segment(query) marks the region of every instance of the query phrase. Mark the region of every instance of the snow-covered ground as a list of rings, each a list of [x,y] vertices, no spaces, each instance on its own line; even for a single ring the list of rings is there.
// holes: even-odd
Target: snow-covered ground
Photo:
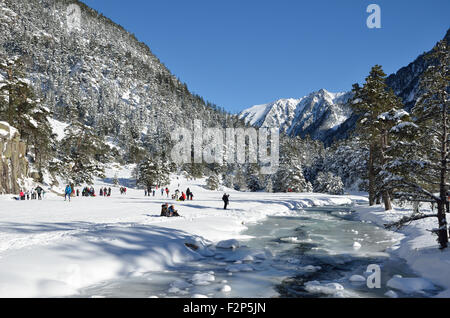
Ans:
[[[444,288],[444,290],[436,296],[450,298],[450,250],[448,249],[442,251],[438,249],[437,236],[431,234],[429,231],[438,227],[437,218],[429,218],[413,222],[409,225],[399,230],[399,233],[403,234],[403,238],[391,248],[393,254],[406,260],[408,264],[423,280],[409,280],[405,278],[402,279],[398,277],[389,282],[398,289],[409,290],[420,289],[429,284],[429,282]],[[380,226],[396,221],[403,217],[411,214],[412,208],[407,206],[402,208],[398,207],[391,211],[386,212],[381,206],[374,207],[362,206],[357,208],[357,212],[360,219],[372,222]],[[432,214],[429,204],[424,204],[420,211]]]
[[[143,190],[128,189],[127,195],[120,195],[119,189],[101,181],[94,184],[97,194],[100,186],[112,186],[112,197],[73,198],[71,202],[65,202],[64,198],[48,192],[43,201],[14,201],[11,196],[0,196],[0,297],[52,297],[74,295],[79,289],[102,281],[132,276],[151,271],[159,271],[212,254],[208,246],[230,239],[248,239],[242,232],[246,224],[260,220],[269,215],[289,215],[295,213],[295,209],[312,206],[350,204],[353,196],[332,196],[317,194],[288,194],[242,193],[227,189],[216,191],[205,190],[205,180],[189,181],[181,177],[173,177],[170,189],[172,194],[177,187],[183,192],[189,186],[194,195],[194,201],[174,202],[157,190],[155,197],[145,197]],[[107,181],[112,180],[116,175],[121,182],[130,181],[132,166],[127,169],[115,168],[107,171]],[[182,218],[160,218],[161,203],[174,203]],[[229,210],[224,211],[221,199],[224,190],[231,195]],[[195,246],[195,250],[186,245]]]
[[[194,194],[194,201],[178,202],[169,199],[157,189],[155,197],[144,197],[144,191],[128,188],[127,195],[120,195],[119,188],[110,183],[116,177],[123,185],[132,186],[132,166],[123,167],[117,166],[106,171],[106,182],[98,180],[94,185],[97,193],[101,185],[113,188],[111,197],[73,198],[71,202],[65,202],[63,197],[48,191],[43,201],[14,201],[11,196],[0,196],[0,297],[53,297],[77,295],[80,289],[105,281],[131,277],[138,277],[144,273],[165,271],[186,263],[214,255],[216,248],[237,247],[238,241],[252,238],[243,233],[248,225],[262,220],[269,216],[298,216],[298,210],[307,207],[358,203],[355,207],[357,215],[363,222],[372,222],[380,226],[411,212],[407,208],[384,212],[381,207],[366,207],[367,198],[360,193],[337,196],[318,194],[278,194],[237,192],[229,189],[205,190],[205,180],[187,180],[180,176],[173,176],[170,188],[172,194],[177,188],[184,192],[188,186]],[[402,230],[388,252],[405,259],[420,278],[394,277],[387,283],[390,290],[386,296],[397,297],[396,290],[406,293],[420,291],[434,285],[446,289],[437,296],[450,297],[450,251],[438,251],[436,239],[427,231],[436,227],[435,219],[425,219],[414,223]],[[174,204],[182,217],[178,218],[159,217],[162,203]],[[205,272],[198,275],[192,283],[207,284],[211,274]],[[224,212],[221,197],[224,192],[230,193],[230,209]],[[314,291],[323,289],[319,282],[310,282],[305,289]],[[245,264],[234,264],[229,271],[246,271]],[[224,284],[223,289],[229,290],[230,286]],[[352,246],[356,251],[362,246]],[[329,288],[334,283],[330,283],[324,287]]]

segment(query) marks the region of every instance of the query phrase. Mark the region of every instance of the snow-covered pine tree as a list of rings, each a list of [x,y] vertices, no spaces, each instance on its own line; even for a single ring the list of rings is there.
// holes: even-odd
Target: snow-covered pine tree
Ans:
[[[116,172],[113,179],[113,183],[115,186],[119,186],[119,181],[117,173]]]
[[[358,120],[356,132],[360,137],[361,141],[365,142],[369,150],[368,170],[369,188],[369,204],[374,206],[376,197],[378,196],[376,179],[380,169],[379,167],[385,162],[384,154],[389,142],[389,129],[380,118],[380,115],[393,109],[401,109],[403,106],[392,90],[387,88],[385,81],[386,75],[383,71],[381,65],[375,65],[366,79],[365,83],[362,88],[357,84],[353,85],[353,97],[350,102],[353,109],[360,116]],[[386,210],[392,209],[390,197],[388,192],[384,190],[381,193]]]
[[[397,134],[395,157],[386,166],[387,176],[391,181],[391,186],[396,189],[396,195],[407,200],[436,203],[438,207],[437,215],[412,215],[390,225],[398,227],[415,220],[431,217],[437,217],[439,227],[435,230],[441,248],[446,248],[448,244],[448,236],[445,206],[447,201],[449,188],[448,177],[448,166],[450,158],[449,138],[450,116],[449,91],[450,75],[449,68],[450,52],[448,43],[443,40],[437,44],[429,58],[434,62],[423,74],[420,85],[422,94],[412,111],[413,122],[403,122],[391,129]]]
[[[256,164],[251,164],[251,163],[247,165],[246,174],[246,179],[247,187],[250,191],[254,192],[262,190],[263,188],[261,180],[261,177],[259,173],[259,166]]]
[[[61,142],[61,146],[59,150],[59,172],[64,176],[66,180],[78,186],[84,183],[92,184],[94,176],[104,177],[104,165],[111,161],[111,151],[109,146],[105,144],[103,139],[99,138],[92,128],[83,124],[75,118],[70,125],[65,130],[65,136]]]
[[[314,183],[314,192],[322,193],[326,193],[334,195],[342,195],[344,192],[344,185],[340,177],[335,175],[330,172],[319,172]]]
[[[278,170],[274,177],[275,181],[274,188],[275,192],[312,192],[312,184],[306,180],[303,173],[302,161],[300,157],[300,153],[296,147],[296,140],[284,138],[280,143],[280,165]]]
[[[267,177],[266,179],[265,186],[266,184],[265,189],[265,191],[269,193],[272,193],[273,191],[273,184],[272,179],[271,177]]]
[[[163,186],[170,184],[170,168],[168,163],[159,158],[152,158],[148,157],[141,162],[138,166],[139,175],[138,178],[138,184],[146,187]]]
[[[206,181],[207,188],[210,190],[217,190],[219,187],[219,179],[217,175],[217,174],[214,173],[210,175]]]
[[[238,165],[238,164],[234,167],[236,168],[236,172],[234,178],[234,182],[233,186],[235,190],[242,191],[246,191],[248,190],[245,176],[242,170],[244,170],[243,169],[242,165]]]
[[[323,164],[323,172],[331,172],[340,177],[344,184],[345,188],[347,188],[362,191],[367,191],[367,165],[369,149],[367,148],[365,143],[360,142],[359,137],[353,136],[352,138],[338,142],[327,149]]]

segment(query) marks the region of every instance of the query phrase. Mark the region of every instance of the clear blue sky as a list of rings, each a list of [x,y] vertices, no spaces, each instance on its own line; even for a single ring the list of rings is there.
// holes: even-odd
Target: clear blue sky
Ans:
[[[350,90],[353,83],[363,82],[373,64],[381,64],[388,75],[411,62],[420,54],[431,49],[445,34],[450,25],[450,0],[307,0],[126,0],[81,0],[86,4],[100,12],[132,33],[141,41],[146,43],[162,62],[195,93],[233,113],[238,112],[252,105],[270,102],[280,98],[298,98],[323,88],[333,92]],[[368,29],[366,25],[366,8],[371,2],[381,6],[382,29]]]

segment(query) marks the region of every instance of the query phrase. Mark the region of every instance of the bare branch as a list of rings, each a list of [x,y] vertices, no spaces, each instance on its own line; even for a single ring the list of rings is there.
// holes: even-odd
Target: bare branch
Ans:
[[[438,217],[437,213],[432,215],[419,213],[411,216],[406,216],[402,218],[398,221],[390,223],[384,225],[385,228],[388,229],[396,228],[397,230],[401,228],[410,224],[411,222],[427,218]]]

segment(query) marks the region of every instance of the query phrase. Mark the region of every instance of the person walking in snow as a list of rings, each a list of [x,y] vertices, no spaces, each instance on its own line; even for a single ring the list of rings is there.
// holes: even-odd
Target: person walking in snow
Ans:
[[[112,196],[111,195],[111,189],[109,186],[108,191],[108,197]]]
[[[22,189],[19,195],[20,196],[20,200],[25,200],[25,193],[23,191]]]
[[[225,193],[222,198],[222,199],[224,202],[224,210],[226,210],[229,203],[229,195],[228,195]]]
[[[103,190],[104,189],[100,188],[99,195],[102,196],[103,196]]]
[[[70,202],[72,191],[72,190],[70,186],[71,185],[67,185],[65,189],[65,201],[66,201],[68,197],[69,201]]]
[[[161,193],[161,196],[165,195],[164,194],[164,188],[162,188],[160,189]]]
[[[43,190],[40,186],[39,186],[35,188],[35,192],[36,191],[38,196],[38,200],[42,200],[42,197],[41,197]]]
[[[167,197],[169,197],[169,193],[170,191],[168,187],[166,187],[165,192],[166,190]]]
[[[190,194],[190,190],[191,189],[187,188],[186,193],[187,200],[189,200]]]

